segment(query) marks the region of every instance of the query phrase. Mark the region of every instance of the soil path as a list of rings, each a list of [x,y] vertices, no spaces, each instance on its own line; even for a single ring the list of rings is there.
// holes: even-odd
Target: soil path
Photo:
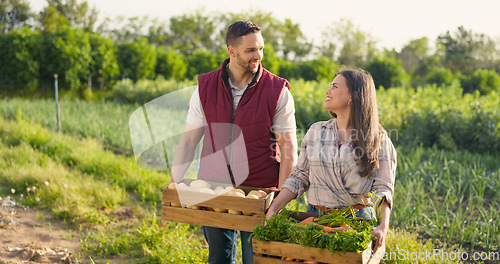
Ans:
[[[56,220],[47,213],[40,211],[32,210],[19,204],[7,197],[0,198],[0,264],[27,263],[79,263],[83,258],[80,252],[80,234],[72,230],[64,223]]]

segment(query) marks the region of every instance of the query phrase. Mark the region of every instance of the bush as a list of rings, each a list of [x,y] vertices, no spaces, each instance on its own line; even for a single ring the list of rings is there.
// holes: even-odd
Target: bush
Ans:
[[[125,43],[119,44],[116,53],[116,55],[122,79],[129,78],[135,81],[142,79],[150,79],[155,77],[155,69],[157,57],[156,48],[148,43],[146,38],[141,38],[140,40],[136,40],[131,43]]]
[[[434,85],[440,86],[444,84],[448,85],[452,83],[455,78],[451,70],[447,68],[441,67],[435,67],[427,74],[426,78],[426,82],[430,84],[436,84]]]
[[[92,80],[93,87],[97,87],[101,90],[113,84],[115,77],[119,74],[119,70],[117,61],[115,56],[116,46],[110,38],[105,38],[97,34],[92,33],[90,36],[90,40],[91,54],[92,60],[90,64],[90,69]]]
[[[0,46],[3,46],[0,50],[0,89],[10,93],[23,94],[29,94],[33,92],[37,89],[38,85],[40,64],[39,60],[41,44],[41,38],[40,33],[36,31],[31,31],[29,28],[25,27],[18,30],[14,30],[6,34],[0,34]]]
[[[468,77],[464,77],[463,85],[464,87],[464,91],[470,93],[477,90],[482,94],[487,94],[493,91],[500,93],[500,76],[495,70],[477,69],[472,75]]]
[[[367,71],[370,72],[373,77],[376,87],[382,86],[386,88],[401,86],[405,87],[409,85],[410,81],[410,77],[408,75],[405,71],[400,60],[396,58],[390,57],[376,57],[366,68]]]
[[[187,61],[188,67],[187,78],[191,79],[201,74],[212,71],[218,68],[220,66],[217,62],[217,55],[207,50],[199,49],[195,49],[193,53],[187,56]]]
[[[173,49],[167,50],[167,48],[163,46],[157,48],[157,57],[156,72],[157,76],[161,75],[168,79],[172,78],[177,80],[184,79],[186,75],[187,71],[187,66],[183,55],[174,51]]]
[[[43,49],[41,59],[41,75],[42,85],[49,87],[53,87],[53,78],[54,74],[58,74],[59,78],[59,87],[62,89],[76,91],[80,88],[82,81],[86,81],[88,77],[90,63],[92,59],[90,55],[91,49],[89,39],[89,34],[79,29],[64,26],[59,28],[53,33],[48,33],[44,38]]]

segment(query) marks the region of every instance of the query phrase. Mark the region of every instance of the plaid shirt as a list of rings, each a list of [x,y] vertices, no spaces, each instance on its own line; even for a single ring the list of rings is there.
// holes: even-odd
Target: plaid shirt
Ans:
[[[360,168],[354,158],[355,153],[351,149],[351,142],[349,141],[338,147],[336,118],[328,121],[318,122],[312,125],[306,134],[302,142],[300,154],[297,164],[283,186],[299,196],[308,191],[307,197],[309,204],[334,208],[345,206],[352,206],[357,204],[372,205],[384,196],[392,208],[397,154],[389,137],[384,133],[379,154],[379,168],[367,177],[361,177],[359,173]],[[369,195],[371,191],[375,193],[374,202]]]

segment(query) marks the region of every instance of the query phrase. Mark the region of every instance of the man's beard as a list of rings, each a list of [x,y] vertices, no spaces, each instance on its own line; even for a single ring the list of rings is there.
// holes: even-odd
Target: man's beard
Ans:
[[[237,61],[236,61],[238,65],[239,65],[243,68],[248,72],[254,74],[257,72],[258,68],[259,67],[253,68],[252,69],[250,62],[246,63],[240,56],[238,52],[237,55]]]

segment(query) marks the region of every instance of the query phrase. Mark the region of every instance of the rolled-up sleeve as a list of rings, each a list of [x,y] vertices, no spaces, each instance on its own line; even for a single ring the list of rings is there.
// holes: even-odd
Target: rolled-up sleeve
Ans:
[[[302,142],[300,154],[296,166],[294,166],[292,172],[288,178],[285,182],[282,187],[288,189],[298,196],[295,197],[298,197],[308,190],[310,185],[309,176],[309,163],[307,155],[307,133]]]
[[[395,149],[391,141],[386,134],[381,144],[381,148],[379,154],[379,167],[373,175],[374,179],[372,188],[372,192],[375,192],[375,197],[374,201],[377,205],[384,197],[392,209],[394,191],[394,187],[396,171],[397,161],[397,154]]]

